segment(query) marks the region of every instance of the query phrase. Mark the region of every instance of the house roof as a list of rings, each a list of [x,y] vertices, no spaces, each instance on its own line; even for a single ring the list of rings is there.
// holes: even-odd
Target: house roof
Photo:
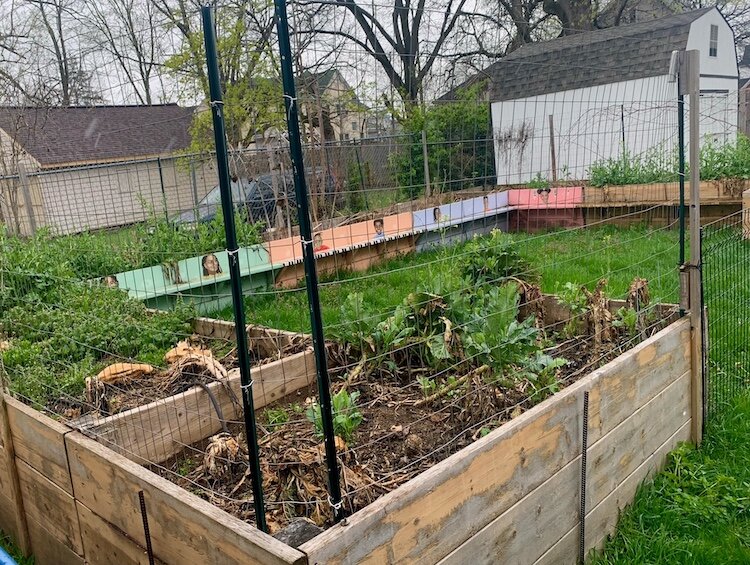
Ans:
[[[303,79],[308,83],[309,87],[313,81],[317,81],[317,86],[323,91],[328,88],[336,76],[338,71],[334,68],[331,68],[325,71],[317,73],[313,73],[306,71],[303,75]]]
[[[471,78],[453,92],[489,78],[489,94],[491,102],[509,100],[667,74],[672,51],[686,49],[691,23],[715,8],[704,8],[641,23],[637,23],[566,36],[547,41],[524,45]]]
[[[0,127],[9,135],[44,168],[63,166],[78,163],[106,162],[169,154],[188,147],[191,141],[189,131],[194,109],[169,104],[150,106],[107,106],[52,108],[18,107],[0,107]]]
[[[325,71],[317,73],[313,73],[305,70],[302,74],[299,86],[312,95],[325,95],[326,91],[331,87],[337,77],[339,78],[342,83],[343,89],[351,95],[351,103],[364,108],[364,104],[359,99],[354,90],[349,84],[337,68],[331,68]]]

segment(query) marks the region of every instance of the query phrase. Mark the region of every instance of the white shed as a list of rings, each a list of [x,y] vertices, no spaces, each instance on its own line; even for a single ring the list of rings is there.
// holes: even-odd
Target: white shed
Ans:
[[[700,50],[701,136],[709,135],[720,142],[734,139],[737,131],[737,109],[738,72],[733,31],[717,8],[706,8],[647,22],[583,33],[524,46],[491,66],[482,75],[488,76],[498,184],[524,183],[536,177],[588,179],[592,163],[620,157],[624,154],[668,158],[674,155],[677,141],[677,84],[668,80],[672,51]],[[555,157],[554,175],[552,163],[553,146]]]

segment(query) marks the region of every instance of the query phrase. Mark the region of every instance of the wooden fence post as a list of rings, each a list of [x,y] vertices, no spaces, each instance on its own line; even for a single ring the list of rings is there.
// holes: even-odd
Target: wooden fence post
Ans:
[[[16,529],[14,542],[25,556],[30,555],[31,547],[18,473],[15,461],[15,454],[8,416],[6,409],[4,392],[0,391],[0,441],[2,445],[0,452],[0,473],[5,466],[5,474],[10,484],[8,491],[3,493],[11,502],[15,515]]]
[[[691,325],[693,331],[691,353],[692,360],[691,381],[691,438],[696,445],[701,443],[703,434],[704,397],[703,392],[704,385],[703,356],[704,352],[701,278],[700,273],[701,263],[700,187],[699,154],[700,126],[699,122],[700,86],[700,52],[696,50],[685,51],[680,70],[679,92],[689,96],[689,141],[690,189],[689,230],[690,228],[689,293]]]
[[[750,190],[743,191],[742,200],[742,208],[743,212],[742,217],[743,235],[743,239],[750,239]]]

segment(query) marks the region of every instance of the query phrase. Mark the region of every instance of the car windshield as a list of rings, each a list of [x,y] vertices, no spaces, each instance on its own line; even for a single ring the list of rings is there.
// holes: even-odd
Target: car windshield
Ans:
[[[232,199],[234,203],[242,202],[246,200],[246,195],[250,189],[250,184],[245,179],[238,182],[231,182]],[[200,205],[221,205],[221,195],[220,188],[217,184],[200,202]]]

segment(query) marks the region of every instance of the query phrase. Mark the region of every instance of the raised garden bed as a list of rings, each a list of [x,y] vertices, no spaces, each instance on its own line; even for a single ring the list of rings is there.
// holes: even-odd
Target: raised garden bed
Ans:
[[[187,445],[225,428],[228,421],[236,421],[241,411],[240,377],[236,359],[236,346],[221,357],[213,357],[223,372],[218,376],[189,363],[181,367],[178,363],[165,373],[145,375],[125,385],[104,388],[102,393],[108,404],[124,408],[114,413],[90,412],[71,422],[73,426],[94,436],[104,443],[138,462],[160,462]],[[251,371],[256,384],[254,391],[255,407],[260,408],[301,387],[308,385],[314,378],[314,362],[308,336],[249,324],[247,328],[249,351],[254,362]],[[236,335],[233,323],[198,317],[192,325],[196,336],[191,342],[195,347],[217,345],[225,351]],[[166,394],[170,388],[177,389],[175,394]]]
[[[669,449],[690,437],[690,323],[682,318],[566,388],[457,452],[295,550],[91,440],[7,397],[0,418],[4,423],[0,453],[0,482],[3,486],[0,526],[19,540],[26,530],[38,563],[146,563],[139,493],[143,493],[153,551],[158,563],[311,563],[496,562],[498,558],[520,563],[549,563],[574,562],[577,554],[583,392],[589,392],[588,435],[588,500],[586,549],[600,544],[613,529],[620,510],[631,500],[639,483],[662,464]],[[22,488],[15,490],[12,469],[20,471]]]
[[[489,366],[456,368],[433,380],[429,370],[418,367],[402,372],[384,368],[366,375],[361,365],[340,357],[342,369],[334,369],[334,398],[341,393],[343,402],[356,397],[356,431],[340,439],[340,458],[346,490],[353,493],[346,501],[348,512],[356,512],[507,422],[517,417],[554,392],[570,385],[665,326],[674,315],[674,308],[659,306],[641,336],[628,335],[627,331],[616,331],[610,340],[598,343],[592,327],[582,323],[583,334],[554,340],[543,350],[551,358],[567,358],[567,363],[554,369],[556,378],[541,382],[545,372],[526,380],[494,379]],[[317,435],[309,414],[314,396],[304,388],[312,381],[301,379],[297,393],[257,413],[263,432],[260,442],[270,528],[274,531],[283,527],[295,516],[304,516],[324,527],[331,524],[332,514],[327,499],[327,478],[322,459],[322,438]],[[244,433],[239,425],[230,430],[238,442],[227,447],[228,436],[207,437],[167,460],[152,460],[152,469],[185,488],[201,491],[218,506],[244,520],[254,520],[252,507],[246,503],[251,494],[243,462],[247,455],[232,448],[244,445]],[[571,322],[571,312],[550,295],[543,300],[544,325],[550,336]],[[609,305],[613,313],[626,304],[612,300]],[[533,309],[528,304],[520,317],[530,314]],[[331,343],[330,350],[336,352],[337,345]]]

